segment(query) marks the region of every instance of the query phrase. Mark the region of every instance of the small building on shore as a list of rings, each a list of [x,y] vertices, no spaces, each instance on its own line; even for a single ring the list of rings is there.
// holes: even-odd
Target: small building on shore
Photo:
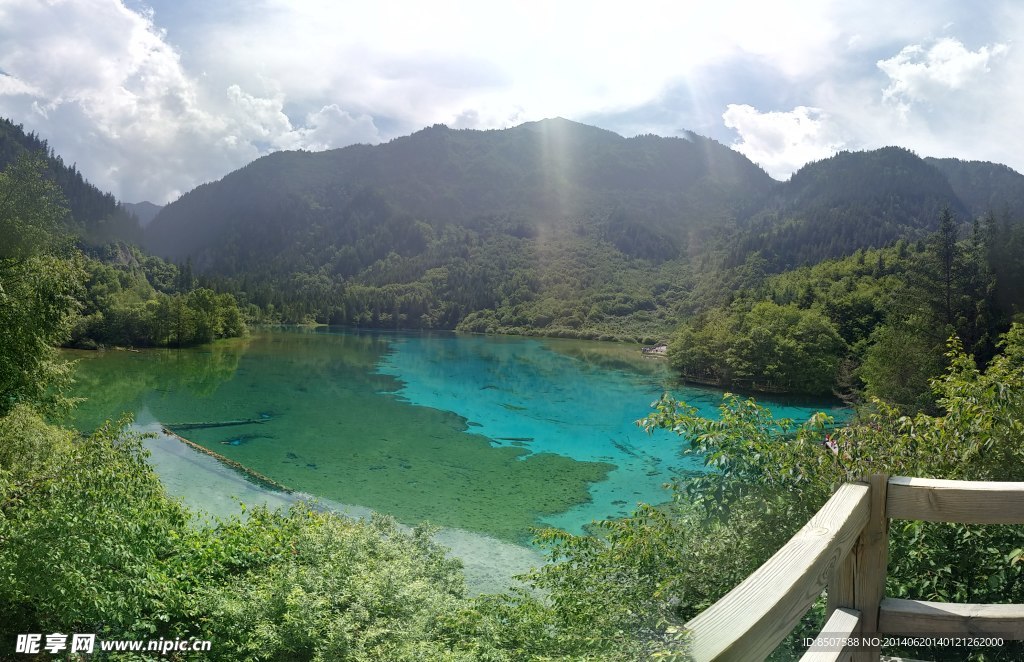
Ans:
[[[641,348],[641,352],[646,356],[659,356],[663,357],[667,356],[667,351],[668,349],[667,344],[662,343],[654,346],[645,346]]]

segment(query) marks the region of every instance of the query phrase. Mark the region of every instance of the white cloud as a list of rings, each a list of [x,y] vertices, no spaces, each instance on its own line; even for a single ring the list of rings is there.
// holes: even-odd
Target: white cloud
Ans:
[[[378,143],[381,139],[380,132],[369,115],[361,115],[355,116],[341,109],[335,104],[330,104],[313,113],[309,113],[306,117],[305,127],[299,131],[301,138],[300,142],[305,148],[314,150],[356,143]]]
[[[631,9],[611,0],[528,0],[341,3],[321,0],[0,0],[0,112],[38,133],[97,184],[128,200],[148,198],[161,202],[275,149],[318,149],[385,140],[437,122],[472,128],[498,128],[545,117],[609,118],[604,127],[625,132],[674,134],[688,128],[729,141],[719,117],[738,135],[735,146],[778,177],[838,147],[869,147],[898,142],[922,152],[1004,160],[1021,169],[1024,149],[1013,115],[1024,103],[1024,63],[1020,50],[1005,45],[1024,29],[1023,11],[1007,0],[980,8],[954,0],[937,0],[925,10],[912,0],[874,0],[866,5],[835,0],[803,0],[777,6],[751,0],[692,3],[656,0]],[[962,44],[990,44],[970,50]]]
[[[11,96],[22,95],[39,96],[41,92],[39,89],[25,82],[7,74],[0,73],[0,96],[10,95]]]
[[[1000,15],[1001,38],[971,50],[959,39],[948,36],[890,45],[891,56],[879,60],[876,56],[860,70],[822,78],[802,93],[804,104],[788,112],[761,112],[751,105],[729,104],[722,122],[739,135],[732,145],[779,179],[786,176],[808,161],[821,159],[841,149],[872,149],[890,145],[902,145],[924,156],[954,157],[1002,162],[1024,173],[1024,137],[1019,130],[1019,110],[1024,104],[1024,53],[1007,45],[1005,38],[1024,27],[1024,10]],[[855,52],[865,47],[860,38],[846,44]],[[878,52],[876,44],[866,52]]]
[[[975,51],[968,50],[958,39],[942,38],[928,48],[915,44],[906,46],[894,57],[878,61],[877,66],[889,77],[890,83],[883,91],[883,99],[896,105],[904,119],[914,102],[931,102],[947,99],[951,92],[958,92],[978,83],[979,78],[990,72],[990,64],[1009,50],[1005,43],[982,47]]]
[[[836,120],[866,148],[889,144],[905,146],[924,156],[954,157],[1002,162],[1024,173],[1024,137],[1019,130],[1019,110],[1024,103],[1024,52],[997,40],[974,50],[968,49],[959,38],[945,37],[935,40],[924,40],[893,49],[894,55],[877,62],[877,69],[886,76],[882,82],[873,84],[868,79],[844,86],[832,85],[827,99],[817,99],[825,107],[835,110]],[[1000,16],[1004,38],[1024,28],[1024,13]]]
[[[460,0],[414,3],[391,0],[358,4],[323,1],[270,0],[255,8],[238,8],[229,23],[211,22],[185,35],[202,62],[217,61],[221,81],[258,91],[259,81],[275,81],[291,100],[329,99],[352,112],[368,112],[400,122],[408,130],[438,122],[455,123],[468,109],[476,112],[480,128],[503,126],[513,115],[521,121],[558,115],[572,117],[631,108],[654,100],[670,85],[687,79],[705,66],[739,54],[768,61],[787,75],[800,76],[826,68],[833,59],[831,43],[841,30],[829,20],[827,4],[809,0],[777,6],[751,2],[687,3],[659,0],[629,10],[610,0],[487,2]]]
[[[778,179],[784,179],[805,163],[830,156],[843,147],[845,142],[839,137],[839,130],[828,115],[819,108],[799,106],[788,112],[762,112],[749,105],[730,104],[723,115],[724,124],[738,133],[740,137],[734,142],[733,147],[761,166],[772,176]]]
[[[242,138],[246,140],[255,139],[275,144],[281,136],[292,132],[291,122],[283,111],[283,95],[279,94],[269,98],[262,98],[246,93],[237,85],[230,85],[227,90],[227,96],[234,110],[235,124],[231,127],[234,133],[240,133]]]
[[[306,114],[304,126],[295,127],[284,111],[285,96],[280,92],[271,97],[258,97],[246,93],[236,84],[227,89],[227,95],[233,107],[231,133],[227,138],[233,145],[241,141],[256,144],[264,144],[278,150],[293,149],[319,150],[361,142],[366,143],[380,143],[381,137],[372,117],[365,115],[354,116],[334,104],[323,106],[320,110]]]
[[[162,203],[202,182],[219,177],[272,149],[321,149],[348,144],[356,140],[374,142],[380,139],[370,116],[349,114],[334,103],[305,116],[306,123],[295,127],[284,112],[286,97],[281,91],[263,97],[248,93],[238,84],[225,85],[220,94],[184,69],[179,53],[167,42],[165,33],[154,25],[151,13],[135,13],[115,0],[53,0],[44,4],[31,0],[4,0],[0,42],[11,45],[0,54],[0,114],[8,115],[47,138],[67,162],[76,162],[91,182],[131,202],[145,198]]]

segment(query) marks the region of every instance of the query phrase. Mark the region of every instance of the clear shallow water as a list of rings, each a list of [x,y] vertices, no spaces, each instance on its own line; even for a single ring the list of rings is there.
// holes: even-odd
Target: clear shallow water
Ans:
[[[662,486],[679,470],[699,469],[699,460],[679,458],[680,439],[664,432],[649,436],[634,424],[665,389],[669,376],[665,363],[640,357],[637,348],[604,343],[519,338],[297,329],[257,331],[251,337],[191,350],[77,352],[77,394],[89,399],[76,411],[74,423],[86,431],[122,411],[132,412],[139,424],[157,431],[161,426],[299,491],[356,514],[376,509],[410,525],[426,520],[445,528],[441,538],[463,550],[459,555],[476,563],[493,556],[478,568],[481,576],[522,571],[540,557],[526,547],[532,526],[553,525],[577,533],[590,521],[629,513],[638,501],[660,503],[670,496]],[[154,463],[171,492],[217,515],[238,510],[232,496],[247,502],[288,502],[290,497],[257,487],[218,462],[166,437],[153,440]],[[714,416],[722,394],[711,389],[673,389],[674,394]],[[813,407],[767,403],[781,416],[806,419]]]
[[[286,508],[299,501],[314,501],[319,505],[351,517],[362,518],[373,514],[370,509],[331,501],[303,493],[286,493],[265,488],[211,456],[200,453],[161,431],[161,426],[147,410],[139,413],[135,428],[153,436],[144,442],[151,453],[150,459],[169,493],[180,498],[192,509],[207,516],[224,518],[240,514],[239,502],[250,506],[264,505],[270,508]],[[433,538],[448,549],[450,556],[461,560],[470,594],[501,592],[517,582],[512,578],[544,563],[543,556],[535,549],[461,529],[441,528]]]
[[[657,504],[669,498],[664,485],[682,471],[700,471],[703,465],[699,457],[680,457],[681,438],[664,430],[648,434],[634,423],[652,410],[650,406],[665,390],[697,407],[705,417],[716,417],[723,392],[709,389],[668,386],[671,377],[665,361],[642,357],[635,346],[563,340],[452,335],[433,337],[426,343],[422,336],[395,338],[393,351],[383,358],[379,371],[400,379],[403,385],[395,394],[413,404],[456,413],[467,419],[470,431],[486,436],[494,447],[521,447],[533,453],[551,453],[582,461],[614,464],[604,479],[589,486],[590,499],[559,513],[543,515],[542,523],[577,533],[594,520],[630,514],[638,502]],[[765,402],[778,416],[805,419],[816,410],[834,408],[808,403]]]
[[[661,503],[668,497],[663,485],[680,469],[699,469],[698,459],[678,457],[679,439],[666,432],[648,435],[633,423],[649,411],[649,405],[663,392],[666,375],[660,362],[649,371],[613,369],[558,352],[550,341],[520,338],[456,337],[451,335],[425,343],[409,337],[396,341],[395,351],[384,358],[380,371],[403,380],[397,395],[411,403],[440,410],[453,411],[467,419],[472,432],[488,437],[494,447],[519,447],[533,454],[551,453],[583,461],[613,464],[604,479],[589,486],[590,499],[561,512],[545,514],[540,522],[578,533],[590,521],[629,513],[638,502]]]

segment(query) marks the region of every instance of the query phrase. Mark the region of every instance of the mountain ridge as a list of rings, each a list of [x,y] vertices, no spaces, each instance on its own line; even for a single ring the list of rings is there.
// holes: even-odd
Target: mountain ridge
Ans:
[[[103,191],[86,180],[74,164],[68,166],[46,141],[33,133],[25,133],[23,126],[5,118],[0,118],[0,171],[25,154],[39,154],[45,161],[46,176],[60,188],[68,207],[69,217],[66,221],[68,228],[87,243],[98,244],[120,239],[138,243],[142,241],[141,228],[128,209],[119,203],[112,194]]]
[[[477,224],[482,219],[498,214],[539,227],[616,206],[639,215],[640,226],[672,244],[664,234],[665,226],[704,221],[710,206],[719,218],[721,208],[741,202],[774,185],[766,173],[737,153],[709,139],[654,138],[647,136],[624,138],[612,132],[565,120],[544,120],[498,131],[453,130],[439,124],[377,146],[358,145],[322,152],[280,152],[265,156],[215,182],[198,187],[162,210],[147,232],[147,247],[177,260],[190,255],[203,267],[217,267],[215,256],[203,257],[202,245],[223,236],[213,229],[264,222],[262,211],[287,197],[316,198],[314,207],[342,209],[362,192],[372,190],[386,198],[397,211],[431,223]],[[698,196],[694,190],[710,178],[715,185]],[[291,219],[298,224],[311,220],[307,217]],[[185,228],[184,239],[172,236]],[[699,209],[687,218],[686,209]]]
[[[657,334],[733,286],[741,288],[761,271],[776,272],[904,239],[921,239],[936,228],[941,210],[947,206],[965,223],[984,200],[1024,200],[1024,178],[1007,168],[969,162],[928,161],[900,147],[839,154],[804,166],[786,182],[777,182],[736,150],[696,134],[669,138],[647,135],[630,137],[563,119],[549,119],[500,130],[477,131],[436,125],[379,145],[358,145],[322,152],[278,152],[261,158],[213,183],[203,184],[162,210],[145,231],[148,249],[176,261],[191,260],[196,272],[225,280],[225,286],[289,319],[363,325],[570,333],[586,328],[613,329],[619,336],[635,326]],[[684,294],[710,278],[712,294]],[[728,272],[754,258],[750,271]]]
[[[435,125],[379,145],[355,145],[325,152],[277,151],[195,189],[160,210],[142,234],[149,251],[177,261],[221,291],[233,291],[273,319],[394,327],[455,328],[595,337],[661,337],[681,319],[756,284],[761,276],[905,239],[921,239],[935,229],[942,208],[950,207],[963,224],[986,211],[1019,216],[1024,209],[1024,176],[1001,164],[927,158],[898,147],[838,154],[804,166],[786,182],[777,182],[736,150],[689,131],[682,137],[637,136],[631,137],[557,117],[499,130],[480,131]],[[125,218],[134,205],[118,205]]]

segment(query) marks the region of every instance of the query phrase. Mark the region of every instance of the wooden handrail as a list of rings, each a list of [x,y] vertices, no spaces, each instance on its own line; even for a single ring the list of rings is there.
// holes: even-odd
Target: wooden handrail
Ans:
[[[850,551],[868,520],[870,509],[870,489],[866,483],[844,484],[801,530],[761,567],[721,599],[687,624],[691,656],[698,660],[736,660],[744,662],[765,657],[779,644],[813,604],[827,584],[836,565]]]
[[[1024,639],[1024,605],[1008,604],[969,604],[945,603],[887,598],[882,601],[880,608],[880,631],[905,634],[936,634],[962,636],[996,635],[1005,638]]]
[[[884,598],[888,545],[888,521],[898,519],[985,524],[1024,524],[1024,483],[937,480],[876,475],[864,482],[844,484],[798,533],[763,565],[720,600],[685,625],[689,635],[689,652],[693,660],[763,660],[781,643],[828,586],[828,619],[822,631],[832,638],[854,638],[859,635],[893,634],[998,635],[1005,639],[1024,640],[1024,605],[986,605],[952,604]],[[880,649],[812,646],[802,659],[818,662],[829,660],[879,660]]]
[[[900,477],[890,477],[888,483],[886,514],[889,519],[919,520],[937,522],[953,522],[973,524],[1024,524],[1024,482],[990,482],[943,480]]]

